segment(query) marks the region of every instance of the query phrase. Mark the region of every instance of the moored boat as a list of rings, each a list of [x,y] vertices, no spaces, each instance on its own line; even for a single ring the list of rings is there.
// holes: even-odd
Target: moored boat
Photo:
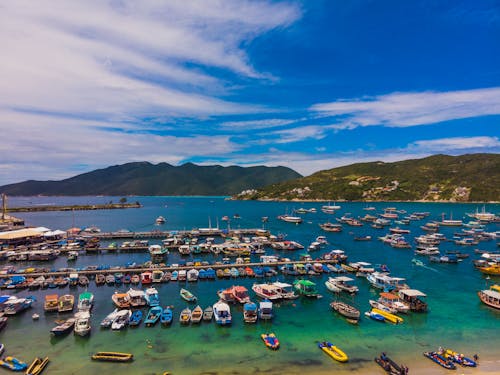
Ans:
[[[119,310],[117,309],[114,310],[114,311],[110,313],[102,320],[100,324],[101,328],[107,328],[111,327],[111,325],[117,314]]]
[[[101,361],[121,362],[125,362],[132,361],[133,359],[133,354],[129,353],[111,352],[97,352],[90,357],[94,360]]]
[[[1,366],[10,370],[18,372],[24,370],[28,367],[26,363],[16,358],[11,356],[8,356],[0,360],[0,366]]]
[[[191,317],[191,322],[194,323],[200,323],[202,319],[203,315],[203,309],[198,305],[192,310]]]
[[[41,374],[47,365],[49,361],[49,358],[47,357],[44,358],[36,357],[27,369],[25,374],[32,375],[37,375]]]
[[[191,319],[192,311],[187,306],[186,308],[182,310],[179,319],[180,323],[186,325],[190,323]]]
[[[81,311],[75,314],[74,334],[81,336],[85,336],[89,334],[91,330],[90,318],[90,314],[87,309],[87,311]]]
[[[213,308],[212,306],[208,306],[208,307],[204,309],[203,314],[203,320],[206,321],[211,321],[213,317]]]
[[[91,292],[84,292],[79,295],[78,306],[78,310],[81,311],[89,311],[91,310],[93,306],[94,296]]]
[[[348,319],[359,320],[360,316],[360,311],[356,308],[344,302],[340,301],[335,301],[331,303],[330,304],[331,308]]]
[[[380,356],[375,358],[374,361],[385,370],[386,373],[390,375],[401,375],[406,374],[408,373],[408,369],[404,366],[399,365],[387,356],[386,353],[381,353],[381,355]]]
[[[196,302],[197,300],[196,296],[195,296],[189,291],[187,289],[181,288],[180,293],[181,298],[189,302]]]
[[[115,305],[120,309],[125,309],[130,307],[130,298],[128,293],[123,293],[115,292],[112,296],[112,300]]]
[[[299,279],[301,280],[296,280],[293,285],[299,294],[306,297],[319,298],[321,297],[316,288],[316,284],[313,282],[309,280]]]
[[[244,322],[247,323],[254,323],[257,321],[258,317],[258,311],[257,304],[251,301],[244,304],[243,309]]]
[[[156,288],[151,287],[145,290],[145,299],[147,303],[150,307],[159,306],[160,302],[158,292]]]
[[[270,349],[275,350],[279,349],[280,345],[279,341],[273,332],[268,334],[261,334],[261,337],[264,342],[265,345]]]
[[[73,330],[75,323],[76,319],[74,318],[69,318],[61,324],[60,324],[55,327],[51,329],[50,333],[55,336],[61,336],[67,334],[71,331]]]
[[[165,326],[171,324],[173,319],[173,313],[170,307],[168,307],[168,306],[164,308],[162,313],[160,317],[160,323]]]
[[[132,313],[131,310],[124,309],[126,310],[119,310],[113,320],[111,325],[111,329],[114,330],[120,330],[124,328],[128,325]]]
[[[129,326],[135,327],[139,325],[140,325],[141,322],[143,318],[143,312],[140,310],[135,310],[130,317],[129,322]]]
[[[269,300],[265,299],[265,300],[259,303],[259,308],[258,315],[261,320],[271,320],[273,317],[273,303]]]
[[[145,325],[148,327],[154,326],[158,321],[164,309],[160,306],[154,306],[149,309],[149,310],[147,315],[144,321]]]
[[[482,302],[488,306],[492,307],[496,309],[500,309],[500,286],[496,285],[493,286],[489,288],[491,289],[482,290],[478,292],[478,296]]]
[[[59,298],[57,294],[51,294],[45,296],[44,309],[45,312],[51,312],[58,311],[58,298]]]
[[[222,301],[219,301],[213,305],[213,311],[215,320],[217,324],[222,325],[230,325],[232,322],[232,318],[230,308],[228,304]]]
[[[58,302],[58,312],[68,312],[73,310],[74,306],[74,297],[75,296],[67,294],[69,295],[63,295],[59,297]]]

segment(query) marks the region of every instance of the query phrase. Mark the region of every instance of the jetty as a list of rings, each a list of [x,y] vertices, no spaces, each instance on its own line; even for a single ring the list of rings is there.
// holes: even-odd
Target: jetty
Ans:
[[[73,211],[96,210],[121,209],[136,208],[140,208],[143,206],[138,202],[133,203],[111,203],[103,204],[81,205],[42,205],[36,206],[14,207],[9,208],[9,212],[34,212],[57,211]]]
[[[135,232],[126,231],[106,232],[101,232],[85,234],[84,237],[90,237],[97,238],[101,240],[124,239],[135,239],[158,238],[166,238],[173,235],[188,237],[208,236],[213,237],[229,237],[240,236],[255,235],[269,237],[270,231],[259,228],[234,229],[228,230],[217,228],[196,228],[198,229],[186,230],[177,230],[163,231],[159,230]]]

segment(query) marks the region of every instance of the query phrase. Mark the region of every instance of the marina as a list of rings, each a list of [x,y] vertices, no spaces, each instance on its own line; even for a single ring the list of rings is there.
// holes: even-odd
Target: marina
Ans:
[[[338,213],[309,212],[300,226],[276,219],[261,223],[263,213],[274,219],[284,210],[284,204],[273,202],[233,202],[218,198],[157,198],[144,199],[144,207],[126,218],[99,219],[101,211],[94,212],[81,224],[101,228],[101,232],[85,234],[87,243],[99,233],[117,233],[116,228],[127,227],[134,233],[154,233],[156,217],[165,216],[164,237],[137,238],[149,244],[133,250],[122,250],[122,243],[133,239],[101,238],[93,243],[100,251],[89,251],[82,245],[75,259],[69,261],[66,249],[49,260],[0,260],[5,272],[0,273],[3,293],[23,298],[34,296],[29,312],[12,315],[0,334],[10,353],[29,364],[34,357],[49,356],[46,373],[64,374],[64,363],[57,358],[62,349],[73,365],[76,374],[91,370],[104,372],[109,364],[89,360],[88,352],[110,351],[133,355],[133,360],[120,365],[120,373],[131,374],[141,371],[191,374],[228,369],[248,373],[248,362],[271,373],[300,373],[325,374],[333,370],[341,374],[356,368],[361,373],[374,373],[382,370],[372,359],[383,350],[409,366],[412,373],[438,373],[440,367],[430,361],[415,361],[416,352],[422,358],[421,342],[431,352],[441,345],[472,355],[479,352],[482,361],[475,372],[485,368],[496,359],[486,343],[496,342],[494,328],[498,323],[497,309],[482,302],[477,293],[500,281],[492,274],[489,279],[473,264],[488,253],[494,258],[498,240],[487,234],[498,232],[498,223],[488,222],[477,245],[459,250],[470,256],[457,264],[430,263],[424,255],[419,264],[413,262],[416,246],[412,238],[424,235],[425,231],[419,228],[425,221],[440,220],[440,205],[401,204],[400,210],[431,211],[430,217],[410,222],[411,235],[400,233],[412,248],[395,248],[380,241],[355,241],[360,233],[378,238],[380,229],[360,227],[325,234],[318,224],[344,215],[344,209],[354,218],[364,215],[362,204],[344,202]],[[204,220],[194,221],[191,205],[200,207],[200,202],[209,212],[215,205],[220,212],[240,212],[239,227],[230,230],[217,228],[207,236],[198,234],[204,226]],[[72,213],[62,218],[36,217],[44,213],[27,213],[26,222],[54,229],[72,227]],[[333,343],[349,356],[349,361],[341,363],[318,351],[316,341]],[[442,236],[436,244],[442,255],[455,250],[453,238],[456,227],[439,229]],[[73,312],[52,312],[55,301],[66,295],[73,295]],[[261,332],[273,332],[280,343],[278,351],[267,351],[262,343]],[[227,362],[228,345],[239,348],[246,353],[237,356],[246,366]],[[179,244],[162,241],[175,235],[189,242],[190,254],[182,255]],[[145,304],[145,294],[151,288],[157,292],[158,308],[149,314],[152,307]],[[233,257],[215,249],[224,242],[240,243]],[[321,241],[310,253],[306,247],[272,246],[287,241],[306,246],[321,236]],[[384,310],[384,303],[408,307],[403,316]],[[447,323],[459,296],[463,314],[456,317],[452,326]],[[22,336],[29,333],[42,352],[26,348]],[[93,298],[88,317],[79,313],[80,298],[86,301]],[[168,249],[154,263],[149,248],[153,245]],[[378,277],[374,287],[367,278],[375,272],[390,272],[390,278]],[[217,247],[203,251],[194,250],[207,241]],[[372,319],[373,314],[398,324],[382,324]],[[246,249],[246,241],[252,242],[259,237],[263,244]],[[116,311],[112,300],[130,306]],[[435,286],[448,282],[446,294]],[[330,279],[337,289],[329,290],[325,284]],[[367,359],[359,368],[353,358]],[[163,358],[175,358],[166,369]],[[319,204],[307,203],[304,208],[320,208]],[[180,359],[192,352],[189,364]],[[376,211],[384,213],[382,204],[376,203]],[[383,281],[394,291],[384,291]],[[474,211],[467,204],[462,212]],[[460,217],[458,208],[454,208],[454,217]],[[380,304],[372,309],[370,299]],[[210,358],[202,354],[202,350],[209,351]],[[487,208],[495,213],[497,205]],[[40,315],[38,320],[31,319],[33,314]],[[406,284],[412,288],[397,290]],[[466,343],[458,337],[469,337]],[[86,363],[79,370],[77,363]],[[164,209],[166,199],[170,210]]]

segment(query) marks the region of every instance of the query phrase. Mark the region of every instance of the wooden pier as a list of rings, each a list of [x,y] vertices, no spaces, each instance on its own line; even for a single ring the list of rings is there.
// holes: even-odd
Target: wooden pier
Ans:
[[[248,228],[225,230],[218,228],[198,228],[200,229],[184,230],[177,230],[163,231],[159,230],[136,232],[119,231],[113,232],[102,232],[85,234],[84,236],[97,238],[101,240],[126,239],[167,238],[172,236],[189,237],[196,237],[200,236],[209,237],[222,237],[245,236],[261,236],[270,237],[270,231],[258,228]]]

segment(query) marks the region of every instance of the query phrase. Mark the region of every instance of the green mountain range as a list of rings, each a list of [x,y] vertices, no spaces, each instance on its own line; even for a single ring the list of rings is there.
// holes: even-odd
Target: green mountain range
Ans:
[[[236,195],[236,199],[321,200],[378,200],[389,201],[393,200],[462,201],[500,201],[500,154],[470,154],[459,156],[436,155],[420,159],[408,160],[391,163],[378,162],[361,163],[320,171],[309,176],[268,186],[257,191]]]
[[[116,196],[135,195],[231,195],[246,189],[254,189],[271,184],[302,177],[298,173],[287,167],[268,167],[264,166],[248,167],[231,166],[225,167],[217,165],[211,166],[199,166],[191,163],[187,163],[180,166],[173,166],[166,163],[152,164],[148,162],[133,162],[97,170],[59,181],[28,181],[7,185],[0,187],[0,193],[16,196],[51,195],[65,195],[69,196],[90,195],[111,195]]]

